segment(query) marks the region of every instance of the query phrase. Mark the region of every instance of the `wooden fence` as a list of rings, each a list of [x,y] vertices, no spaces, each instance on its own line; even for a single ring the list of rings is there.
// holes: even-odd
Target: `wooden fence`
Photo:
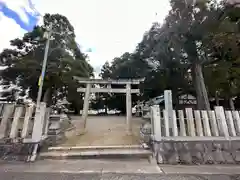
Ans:
[[[206,111],[192,110],[191,108],[187,108],[183,111],[181,110],[169,112],[165,110],[160,111],[159,106],[153,106],[151,110],[152,134],[154,155],[157,159],[157,163],[169,163],[167,164],[186,163],[202,164],[209,163],[236,163],[240,161],[240,120],[239,111],[224,111],[223,107],[215,107],[215,109],[211,111]]]
[[[46,108],[46,104],[42,102],[38,111],[37,111],[34,105],[26,105],[4,104],[0,104],[0,158],[11,157],[19,156],[19,153],[25,157],[31,155],[34,150],[36,154],[36,144],[39,144],[43,139],[47,137],[48,124],[50,109]]]

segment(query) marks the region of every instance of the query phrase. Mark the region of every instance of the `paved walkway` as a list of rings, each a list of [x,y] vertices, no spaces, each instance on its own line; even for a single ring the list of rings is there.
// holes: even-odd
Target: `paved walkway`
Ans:
[[[161,174],[163,175],[147,174],[125,174],[113,173],[101,174],[95,173],[87,174],[61,173],[26,173],[16,172],[12,172],[10,173],[0,173],[1,178],[4,180],[239,180],[239,176],[233,175],[167,175]]]
[[[217,166],[213,165],[205,166],[162,166],[158,167],[158,165],[150,164],[146,161],[141,160],[137,161],[102,160],[60,160],[62,161],[54,160],[46,160],[42,161],[38,161],[34,163],[16,163],[0,164],[0,179],[9,180],[57,180],[55,179],[62,180],[86,180],[134,180],[240,180],[240,166]]]
[[[40,160],[33,163],[15,163],[17,162],[9,163],[0,163],[0,172],[30,172],[45,173],[49,172],[56,173],[92,173],[110,173],[145,174],[181,174],[190,174],[188,175],[197,174],[202,174],[206,175],[215,174],[223,174],[227,175],[234,174],[240,174],[240,166],[236,165],[201,165],[197,166],[177,165],[159,165],[152,163],[151,164],[146,160],[135,160],[121,159],[123,160],[107,159],[102,160],[100,159],[91,159],[89,160]]]
[[[152,174],[156,174],[163,173],[157,165],[151,164],[146,160],[129,160],[125,159],[121,160],[116,160],[112,159],[106,160],[99,160],[91,159],[89,160],[46,160],[38,161],[34,163],[9,163],[0,165],[0,172],[4,171],[5,172],[34,172],[43,173],[47,172],[76,173],[106,173],[110,172],[121,173],[137,173]]]

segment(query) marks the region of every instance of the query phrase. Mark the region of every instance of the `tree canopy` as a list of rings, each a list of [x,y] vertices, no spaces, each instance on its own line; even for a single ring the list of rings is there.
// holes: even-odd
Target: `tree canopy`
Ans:
[[[79,85],[73,78],[73,76],[86,77],[93,76],[93,69],[87,60],[87,56],[80,50],[75,40],[75,35],[73,27],[66,17],[59,14],[46,14],[43,19],[43,26],[36,26],[32,31],[27,33],[21,38],[11,40],[11,45],[13,48],[4,50],[0,55],[1,65],[8,67],[1,72],[2,82],[17,85],[23,92],[27,92],[28,96],[34,100],[36,100],[38,89],[38,82],[41,72],[45,47],[46,41],[45,33],[50,24],[52,24],[52,34],[51,38],[47,64],[46,74],[45,74],[43,90],[44,94],[43,99],[49,105],[56,103],[56,100],[66,98],[71,103],[77,112],[81,106],[81,95],[75,91]]]
[[[239,75],[240,71],[239,67],[239,21],[237,20],[239,9],[238,7],[231,7],[223,2],[213,0],[197,1],[189,4],[184,0],[170,0],[171,8],[163,24],[153,23],[152,27],[145,33],[142,40],[137,46],[134,52],[130,53],[125,53],[120,57],[115,57],[110,65],[107,61],[103,67],[100,75],[104,78],[129,78],[144,77],[145,81],[141,86],[142,93],[140,98],[145,99],[163,94],[163,89],[171,89],[173,92],[173,101],[177,102],[178,95],[182,93],[189,93],[196,96],[199,109],[210,109],[209,97],[212,98],[216,96],[232,101],[233,98],[239,95]]]
[[[100,77],[104,79],[112,78],[117,79],[143,78],[146,80],[140,85],[141,93],[133,96],[133,105],[138,100],[146,100],[153,97],[161,95],[165,89],[171,89],[173,93],[173,102],[177,105],[179,93],[189,93],[195,96],[197,99],[199,109],[210,109],[211,105],[210,101],[220,99],[226,100],[231,108],[234,109],[234,100],[239,99],[240,90],[240,58],[240,39],[239,6],[226,4],[225,1],[212,0],[192,1],[196,3],[186,3],[186,0],[170,0],[171,9],[162,24],[155,22],[149,30],[145,33],[133,52],[125,52],[120,56],[106,62],[101,69]],[[82,94],[75,91],[79,86],[78,82],[73,79],[73,76],[88,77],[93,76],[93,69],[88,62],[88,57],[79,48],[75,40],[75,35],[73,27],[66,17],[58,14],[45,14],[43,26],[36,26],[32,31],[27,33],[21,38],[11,40],[12,49],[4,49],[0,56],[1,65],[6,67],[1,73],[1,82],[3,86],[15,85],[11,92],[6,92],[5,96],[10,99],[25,95],[36,101],[38,86],[38,81],[41,71],[46,40],[45,33],[51,23],[53,32],[51,39],[46,74],[45,74],[43,91],[44,95],[42,100],[51,105],[62,99],[66,99],[71,104],[71,108],[78,112],[82,105]],[[125,99],[124,95],[118,94],[98,94],[96,99],[91,106],[96,107],[105,107],[125,111]]]

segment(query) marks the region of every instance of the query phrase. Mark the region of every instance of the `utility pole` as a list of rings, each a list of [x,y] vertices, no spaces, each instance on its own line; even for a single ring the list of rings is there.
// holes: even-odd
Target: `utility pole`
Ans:
[[[42,119],[40,110],[40,106],[42,94],[43,84],[46,70],[47,62],[49,54],[48,53],[51,39],[51,35],[54,33],[55,34],[60,34],[52,31],[52,23],[50,23],[49,27],[45,33],[47,33],[43,35],[46,36],[47,40],[45,48],[43,63],[42,68],[41,74],[39,78],[39,86],[37,99],[36,106],[36,111],[34,121],[34,129],[38,129],[41,128],[42,124],[41,124]],[[33,150],[32,155],[30,158],[31,161],[33,161],[36,159],[36,155],[39,144],[38,144],[40,139],[41,142],[41,136],[39,136],[39,133],[43,133],[40,131],[33,131],[37,133],[35,133],[34,139],[36,143]],[[68,34],[72,34],[70,31]]]
[[[41,74],[39,78],[39,86],[37,99],[36,110],[34,121],[34,125],[33,129],[34,131],[36,125],[36,129],[37,128],[41,120],[40,113],[40,105],[42,93],[43,85],[45,74],[47,62],[48,56],[48,54],[50,43],[52,32],[52,23],[51,23],[49,28],[46,33],[47,40],[45,48],[43,63],[42,68]],[[37,154],[37,150],[39,145],[38,143],[40,142],[37,142],[34,146],[33,153],[32,151],[32,156],[30,157],[30,161],[35,161]],[[39,139],[37,138],[40,138],[41,141],[41,137],[37,137],[39,136],[38,134],[34,136],[34,140],[38,141]],[[39,127],[40,129],[41,127],[41,126]],[[40,133],[42,132],[40,131],[39,131]]]
[[[36,107],[38,111],[40,107],[40,103],[42,95],[43,84],[45,75],[47,62],[48,56],[48,54],[50,43],[52,32],[52,24],[50,24],[50,26],[47,32],[45,33],[47,33],[46,37],[47,35],[47,40],[45,48],[43,63],[42,68],[41,74],[39,78],[39,86],[37,100]]]

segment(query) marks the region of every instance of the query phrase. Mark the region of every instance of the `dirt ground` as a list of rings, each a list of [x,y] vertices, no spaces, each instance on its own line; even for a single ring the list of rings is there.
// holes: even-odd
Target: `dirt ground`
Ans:
[[[125,123],[126,119],[125,117],[117,116],[92,116],[88,117],[87,122],[87,126],[85,134],[83,128],[83,122],[80,116],[72,116],[72,122],[76,128],[71,131],[65,133],[68,139],[61,145],[66,146],[87,146],[122,145],[135,145],[140,143],[140,125],[145,122],[140,118],[132,118],[132,134],[128,135],[126,131],[126,127]]]

